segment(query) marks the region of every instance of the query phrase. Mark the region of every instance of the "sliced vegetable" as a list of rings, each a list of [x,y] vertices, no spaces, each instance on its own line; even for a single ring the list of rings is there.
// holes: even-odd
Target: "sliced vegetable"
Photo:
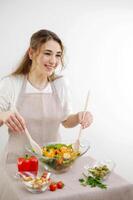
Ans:
[[[101,179],[105,177],[110,171],[106,165],[100,165],[102,166],[97,166],[93,168],[91,168],[88,170],[94,177],[101,178]]]

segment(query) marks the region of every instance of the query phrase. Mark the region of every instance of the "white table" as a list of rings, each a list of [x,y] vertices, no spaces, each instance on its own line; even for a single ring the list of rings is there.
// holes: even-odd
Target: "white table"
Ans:
[[[118,175],[114,173],[112,173],[106,181],[107,186],[109,187],[105,190],[103,190],[99,188],[90,188],[89,186],[83,187],[78,180],[78,179],[82,177],[83,167],[83,166],[89,162],[94,162],[93,158],[87,157],[82,157],[78,159],[77,160],[73,166],[68,172],[56,175],[54,175],[54,180],[61,180],[65,183],[65,187],[61,190],[57,190],[53,192],[52,192],[48,190],[42,193],[38,194],[33,194],[26,190],[22,184],[22,183],[14,179],[13,176],[15,174],[16,170],[16,166],[17,165],[13,164],[8,165],[8,170],[10,171],[10,175],[6,174],[7,179],[5,180],[1,180],[1,184],[6,185],[4,184],[6,183],[8,178],[8,183],[6,187],[2,189],[2,193],[0,193],[0,199],[2,200],[133,200],[133,184],[132,184],[128,182]],[[3,193],[4,195],[4,199],[2,197]]]

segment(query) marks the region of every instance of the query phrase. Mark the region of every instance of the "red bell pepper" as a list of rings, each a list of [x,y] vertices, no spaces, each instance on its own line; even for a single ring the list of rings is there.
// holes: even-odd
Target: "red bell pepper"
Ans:
[[[23,172],[27,172],[25,171],[33,173],[36,175],[37,175],[38,169],[38,159],[34,156],[25,155],[24,157],[19,157],[17,161],[18,171],[22,173]]]

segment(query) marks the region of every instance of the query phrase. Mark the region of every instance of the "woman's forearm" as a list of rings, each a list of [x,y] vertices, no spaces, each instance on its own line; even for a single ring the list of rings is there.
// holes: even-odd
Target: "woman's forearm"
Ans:
[[[70,115],[63,123],[62,121],[62,125],[66,128],[72,128],[79,124],[80,124],[83,129],[89,127],[93,121],[93,117],[91,113],[87,111],[86,112],[80,111],[82,112],[78,112],[77,114]]]
[[[71,115],[67,118],[68,119],[63,122],[62,121],[62,125],[66,128],[72,128],[79,124],[78,114],[75,114]]]

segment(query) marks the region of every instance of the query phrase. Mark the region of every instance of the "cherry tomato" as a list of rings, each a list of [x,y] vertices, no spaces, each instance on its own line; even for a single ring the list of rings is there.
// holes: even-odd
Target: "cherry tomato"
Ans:
[[[64,183],[62,181],[58,181],[57,183],[57,187],[58,189],[62,189],[64,187]]]
[[[51,191],[55,191],[57,188],[57,184],[53,182],[49,185],[50,192]]]

